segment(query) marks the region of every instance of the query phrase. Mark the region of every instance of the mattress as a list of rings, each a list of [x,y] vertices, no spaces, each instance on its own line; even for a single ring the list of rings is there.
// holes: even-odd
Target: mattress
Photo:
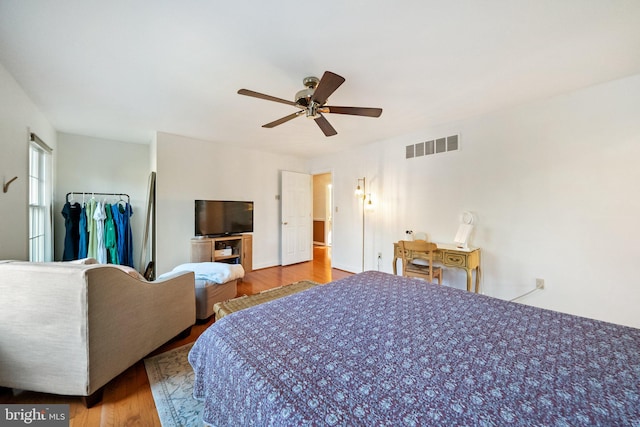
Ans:
[[[504,425],[584,426],[603,425],[640,425],[640,330],[505,301],[421,281],[377,272],[366,272],[233,313],[212,325],[198,338],[188,357],[195,371],[194,396],[204,402],[203,421],[212,425],[360,425],[364,426],[433,425],[499,426]]]

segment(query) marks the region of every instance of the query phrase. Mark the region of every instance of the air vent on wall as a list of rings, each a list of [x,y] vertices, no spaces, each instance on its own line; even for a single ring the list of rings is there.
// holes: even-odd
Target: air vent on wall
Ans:
[[[432,155],[447,152],[459,150],[459,135],[458,134],[450,136],[438,138],[431,140],[414,144],[407,145],[405,149],[405,158],[407,159]]]
[[[447,138],[447,151],[453,151],[458,150],[458,143],[459,135],[453,135],[448,137]]]
[[[407,146],[406,147],[406,159],[413,158],[415,154],[414,153],[414,145],[409,145]]]

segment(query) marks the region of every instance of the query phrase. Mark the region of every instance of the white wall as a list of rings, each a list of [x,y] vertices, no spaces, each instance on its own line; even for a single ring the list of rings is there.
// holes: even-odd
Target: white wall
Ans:
[[[134,253],[134,266],[140,271],[144,271],[145,265],[140,265],[140,254],[146,218],[148,178],[150,173],[150,145],[116,141],[64,133],[58,133],[58,153],[56,167],[57,173],[56,196],[54,202],[54,217],[56,230],[55,245],[55,259],[61,260],[64,248],[64,219],[60,212],[65,202],[65,197],[68,192],[84,191],[91,192],[124,193],[130,195],[133,212],[131,219]],[[75,201],[82,202],[82,194],[75,195]],[[107,203],[117,201],[113,198],[107,198]],[[87,201],[91,195],[86,195]]]
[[[190,254],[190,240],[194,234],[194,199],[240,200],[254,201],[253,265],[254,269],[280,265],[280,202],[275,197],[280,194],[280,170],[305,172],[304,162],[297,158],[238,148],[223,144],[158,132],[156,136],[157,169],[157,273],[161,274],[182,263],[189,262]]]
[[[325,173],[321,174],[315,174],[313,177],[313,220],[324,220],[328,219],[327,210],[327,186],[331,184],[331,173]]]
[[[56,135],[55,130],[29,98],[12,76],[0,64],[0,178],[3,184],[17,175],[18,179],[11,184],[7,193],[3,193],[0,188],[0,259],[16,259],[27,260],[29,256],[28,247],[28,177],[29,167],[28,163],[29,131],[34,132],[53,149],[53,163],[57,155],[56,150]]]
[[[403,237],[406,229],[427,232],[432,241],[451,242],[457,229],[459,214],[465,210],[475,211],[479,222],[470,243],[482,248],[482,292],[507,300],[534,289],[536,277],[545,279],[547,289],[521,301],[552,309],[639,327],[640,283],[636,263],[639,256],[640,180],[640,74],[531,104],[437,127],[428,127],[422,132],[313,160],[310,169],[317,170],[332,167],[337,211],[334,215],[334,266],[352,271],[360,271],[361,232],[360,206],[352,195],[358,177],[366,176],[368,188],[377,199],[375,211],[366,215],[365,248],[365,269],[377,269],[377,252],[383,252],[381,270],[391,272],[392,243]],[[461,151],[405,160],[405,145],[457,133],[461,135]],[[461,270],[447,269],[444,275],[446,285],[464,288],[465,276]]]

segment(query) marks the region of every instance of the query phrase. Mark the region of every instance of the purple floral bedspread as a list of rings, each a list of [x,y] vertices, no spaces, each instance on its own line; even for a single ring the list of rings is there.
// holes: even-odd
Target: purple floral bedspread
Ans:
[[[480,426],[530,425],[547,426],[640,426],[640,330],[508,302],[380,272],[367,272],[228,315],[208,328],[196,342],[188,357],[195,371],[194,397],[204,400],[204,421],[215,426],[283,426],[306,425],[391,426],[457,425]]]

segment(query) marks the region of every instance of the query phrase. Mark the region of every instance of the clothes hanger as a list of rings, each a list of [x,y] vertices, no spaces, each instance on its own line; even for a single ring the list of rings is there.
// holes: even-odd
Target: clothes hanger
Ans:
[[[121,212],[124,212],[126,208],[126,205],[128,202],[124,200],[123,196],[125,195],[121,194],[120,195],[120,199],[118,202],[119,207],[121,207]]]

